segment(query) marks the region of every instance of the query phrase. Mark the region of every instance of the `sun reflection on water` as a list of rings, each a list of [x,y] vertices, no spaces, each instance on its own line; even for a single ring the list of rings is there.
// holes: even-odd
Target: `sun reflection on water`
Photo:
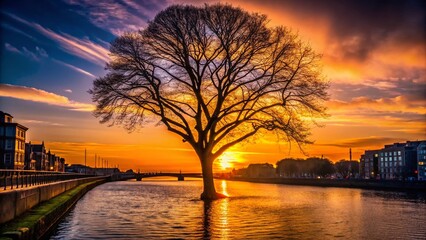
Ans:
[[[230,199],[226,198],[219,201],[218,205],[218,209],[219,209],[218,213],[219,215],[220,235],[222,239],[228,239],[229,235],[229,231],[230,227],[229,226],[228,216],[229,208],[228,210],[229,204],[229,200]],[[221,191],[224,195],[229,196],[228,191],[227,181],[226,180],[222,180],[220,185],[221,187]]]
[[[228,207],[229,199],[222,199],[220,203],[220,234],[222,239],[228,239],[229,233],[229,228],[230,230],[228,219],[228,211],[229,211]]]
[[[426,232],[424,228],[420,228],[418,224],[426,221],[424,206],[426,198],[417,196],[409,201],[405,193],[391,193],[358,189],[328,188],[237,182],[215,179],[216,191],[233,196],[213,201],[201,201],[197,199],[203,181],[178,181],[174,179],[170,181],[147,181],[138,181],[110,182],[99,186],[88,192],[59,226],[52,239],[160,239],[332,239],[338,238],[351,239],[392,239],[396,237],[403,239],[424,239]]]
[[[221,190],[220,192],[225,195],[229,197],[229,195],[227,189],[227,182],[226,180],[222,180],[221,183]]]

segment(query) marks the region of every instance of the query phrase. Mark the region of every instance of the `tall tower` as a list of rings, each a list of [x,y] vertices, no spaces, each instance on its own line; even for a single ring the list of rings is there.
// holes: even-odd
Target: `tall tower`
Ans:
[[[349,152],[349,161],[350,159],[349,165],[349,169],[348,167],[349,171],[349,177],[351,177],[352,173],[352,151],[350,147]]]

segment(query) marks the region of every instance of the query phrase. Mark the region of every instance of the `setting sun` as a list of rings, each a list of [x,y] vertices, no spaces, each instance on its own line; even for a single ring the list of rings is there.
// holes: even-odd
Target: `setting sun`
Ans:
[[[218,160],[217,158],[217,163],[221,171],[222,170],[228,170],[234,167],[234,165],[233,163],[237,162],[237,159],[236,154],[235,154],[232,152],[225,152]]]
[[[209,0],[199,1],[177,0],[68,0],[0,1],[0,239],[280,239],[426,239],[426,228],[419,223],[426,223],[426,0],[266,0]]]

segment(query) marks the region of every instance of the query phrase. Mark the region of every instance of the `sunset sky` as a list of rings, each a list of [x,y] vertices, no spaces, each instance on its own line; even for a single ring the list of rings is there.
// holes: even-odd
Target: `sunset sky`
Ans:
[[[109,127],[99,123],[92,113],[94,106],[88,93],[94,79],[105,74],[104,65],[109,59],[108,51],[109,43],[122,33],[142,29],[161,10],[175,3],[201,5],[218,1],[190,1],[156,0],[134,1],[127,0],[115,1],[77,0],[49,1],[1,1],[0,20],[1,47],[0,76],[0,110],[12,114],[16,122],[28,127],[27,141],[38,142],[44,140],[49,150],[65,158],[67,163],[84,163],[84,148],[88,151],[87,164],[93,166],[95,153],[124,170],[131,168],[143,171],[200,171],[200,165],[195,154],[189,145],[160,126],[147,126],[131,133],[118,126]],[[304,147],[309,156],[323,156],[335,161],[348,158],[351,147],[355,161],[365,150],[379,148],[386,144],[400,141],[426,140],[426,1],[420,0],[381,1],[365,0],[342,1],[334,0],[248,1],[227,1],[250,12],[259,12],[269,16],[271,26],[284,25],[296,32],[318,52],[322,54],[323,73],[330,82],[330,99],[327,103],[329,117],[318,121],[323,127],[313,127],[311,138],[316,144]],[[278,141],[271,135],[256,139],[255,143],[244,143],[234,147],[217,161],[216,170],[222,172],[224,167],[240,168],[252,163],[275,163],[284,157],[305,157],[296,145]]]

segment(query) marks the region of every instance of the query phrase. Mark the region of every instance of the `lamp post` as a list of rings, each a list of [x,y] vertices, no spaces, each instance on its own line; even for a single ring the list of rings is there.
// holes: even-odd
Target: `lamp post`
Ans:
[[[85,172],[85,175],[87,175],[87,168],[86,161],[87,151],[85,148],[85,152],[84,159],[85,160],[84,162],[85,170],[84,168]]]

